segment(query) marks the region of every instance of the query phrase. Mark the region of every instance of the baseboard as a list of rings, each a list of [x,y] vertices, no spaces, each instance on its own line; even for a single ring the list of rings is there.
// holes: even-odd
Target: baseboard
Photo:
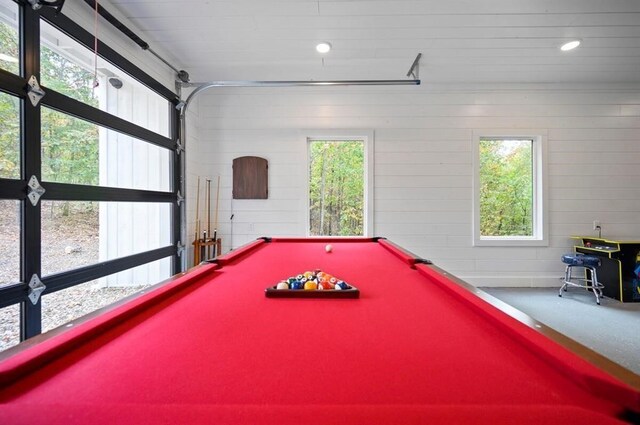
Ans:
[[[459,278],[477,287],[560,287],[561,283],[560,276],[484,276],[462,275],[458,275]]]

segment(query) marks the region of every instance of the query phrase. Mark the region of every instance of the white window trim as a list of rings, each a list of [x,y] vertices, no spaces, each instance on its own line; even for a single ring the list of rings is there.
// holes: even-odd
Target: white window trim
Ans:
[[[547,139],[546,131],[536,130],[521,130],[510,132],[490,131],[473,131],[473,246],[549,246],[548,216]],[[479,163],[479,145],[481,139],[492,139],[522,139],[533,140],[533,172],[534,186],[533,190],[534,214],[534,235],[530,237],[520,236],[480,237],[480,203],[479,194],[480,190]]]
[[[309,186],[310,172],[309,168],[310,142],[312,140],[342,141],[347,140],[361,140],[364,144],[364,171],[365,175],[364,204],[364,216],[363,231],[364,237],[372,237],[374,233],[374,130],[329,130],[321,129],[319,130],[305,130],[300,133],[305,145],[306,160],[302,161],[305,171],[300,174],[305,176],[305,181],[303,185],[304,195],[300,198],[304,199],[303,217],[301,218],[303,223],[304,229],[303,233],[308,237],[310,236],[309,195]]]

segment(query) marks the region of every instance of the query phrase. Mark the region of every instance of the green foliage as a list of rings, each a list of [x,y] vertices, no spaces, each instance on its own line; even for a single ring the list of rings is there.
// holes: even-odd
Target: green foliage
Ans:
[[[97,95],[94,91],[93,87],[94,81],[94,73],[90,70],[86,69],[59,53],[54,51],[43,44],[41,47],[41,79],[43,85],[56,91],[87,104],[95,107],[99,106]]]
[[[20,178],[20,155],[19,151],[20,141],[19,136],[20,132],[19,103],[19,99],[8,94],[0,93],[0,178],[11,178],[16,179]]]
[[[42,174],[43,180],[77,184],[98,185],[98,169],[99,165],[98,156],[98,129],[95,125],[48,108],[42,107]]]
[[[0,21],[0,53],[4,54],[12,58],[19,58],[19,44],[17,30],[11,26],[5,23]],[[0,68],[15,74],[19,74],[19,63],[5,60],[0,60]]]
[[[20,141],[19,136],[20,132],[19,109],[19,99],[8,94],[0,93],[0,178],[12,178],[16,179],[20,177],[20,160],[19,145]],[[10,57],[19,58],[18,37],[15,29],[5,23],[0,22],[0,52]],[[19,72],[19,64],[17,63],[4,60],[0,60],[0,68],[16,74]]]
[[[311,141],[310,146],[310,180],[309,184],[310,196],[310,234],[326,236],[346,236],[363,235],[364,213],[364,144],[359,141]]]
[[[532,157],[532,140],[481,140],[479,148],[480,156],[480,231],[482,236],[533,236],[533,180]]]
[[[99,143],[98,126],[42,106],[41,110],[42,174],[43,180],[68,183],[94,185],[98,184],[99,163],[98,159]],[[41,78],[45,87],[65,94],[89,105],[97,107],[99,102],[93,92],[93,73],[43,45],[41,51]],[[19,100],[11,95],[0,94],[0,178],[19,178],[20,157],[19,148],[20,133]],[[0,46],[1,52],[14,57],[18,57],[18,43],[16,31],[5,23],[0,23]],[[18,65],[11,69],[5,66],[11,62],[0,61],[0,67],[18,74]]]
[[[53,110],[43,107],[41,132],[42,144],[42,175],[44,180],[68,183],[94,185],[98,184],[99,164],[98,156],[99,150],[99,142],[98,126]],[[43,84],[48,87],[92,106],[98,106],[98,102],[93,92],[94,74],[48,48],[42,45],[41,54],[41,72]]]

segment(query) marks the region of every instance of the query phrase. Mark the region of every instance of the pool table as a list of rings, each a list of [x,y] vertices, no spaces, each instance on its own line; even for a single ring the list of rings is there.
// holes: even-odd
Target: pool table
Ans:
[[[141,424],[145,423],[196,424],[504,424],[612,424],[638,421],[640,409],[640,378],[383,238],[263,238],[179,275],[127,301],[10,349],[0,363],[0,424]],[[318,268],[360,289],[359,298],[266,298],[264,290],[284,278]]]

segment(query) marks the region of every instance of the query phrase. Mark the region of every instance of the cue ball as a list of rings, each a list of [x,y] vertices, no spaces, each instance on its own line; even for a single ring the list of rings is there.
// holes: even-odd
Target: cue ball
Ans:
[[[328,244],[325,247],[326,252],[331,252],[332,250],[332,245]]]

